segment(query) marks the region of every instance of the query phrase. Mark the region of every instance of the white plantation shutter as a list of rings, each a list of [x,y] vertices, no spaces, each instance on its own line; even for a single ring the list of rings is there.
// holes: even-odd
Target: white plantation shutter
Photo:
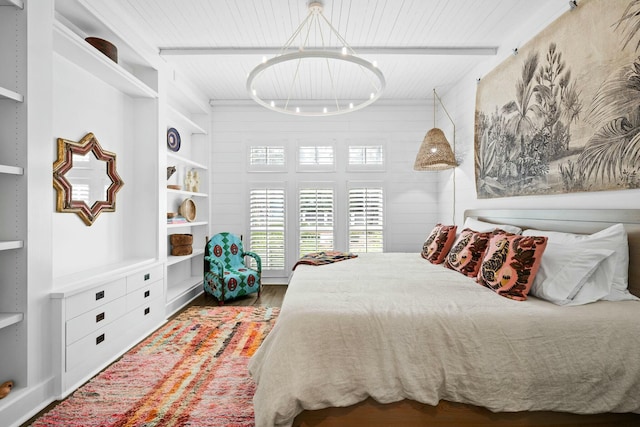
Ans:
[[[374,146],[349,146],[349,155],[348,157],[349,165],[384,165],[384,153],[382,145],[376,145]]]
[[[383,252],[383,213],[384,209],[383,192],[382,188],[350,188],[349,193],[349,251],[354,252]]]
[[[334,198],[333,189],[311,188],[307,188],[299,190],[299,245],[300,257],[308,253],[313,252],[333,250],[334,246]]]
[[[263,270],[280,270],[285,268],[285,190],[278,188],[250,189],[250,250],[261,256]]]
[[[285,150],[284,146],[251,146],[249,152],[249,165],[274,166],[281,166],[285,164]]]
[[[297,169],[302,172],[321,171],[331,171],[335,169],[335,163],[334,146],[329,145],[325,146],[317,146],[300,146],[298,149],[298,160]]]

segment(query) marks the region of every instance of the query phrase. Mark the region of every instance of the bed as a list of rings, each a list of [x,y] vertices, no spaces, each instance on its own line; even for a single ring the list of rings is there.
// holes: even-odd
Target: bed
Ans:
[[[249,364],[249,369],[257,384],[254,402],[257,426],[444,425],[630,425],[640,421],[640,303],[636,301],[604,301],[567,308],[533,297],[521,302],[504,298],[455,271],[425,261],[418,253],[361,254],[358,258],[322,266],[298,265],[289,285],[277,323]],[[640,296],[640,248],[640,210],[470,210],[464,215],[493,223],[516,225],[526,229],[557,230],[574,233],[592,233],[621,222],[629,237],[629,291]]]

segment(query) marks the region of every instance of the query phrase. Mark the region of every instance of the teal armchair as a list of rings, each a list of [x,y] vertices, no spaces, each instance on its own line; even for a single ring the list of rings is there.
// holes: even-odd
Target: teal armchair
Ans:
[[[261,287],[261,258],[256,253],[244,251],[242,242],[238,236],[225,232],[214,235],[206,244],[204,260],[204,289],[206,293],[215,297],[218,301],[219,305],[223,305],[225,301],[256,292],[260,295]],[[245,263],[245,255],[255,259],[257,266],[255,270],[248,267]]]

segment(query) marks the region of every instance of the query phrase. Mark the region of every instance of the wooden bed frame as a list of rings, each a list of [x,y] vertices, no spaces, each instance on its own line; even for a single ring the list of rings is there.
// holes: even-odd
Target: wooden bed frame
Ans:
[[[296,417],[293,423],[294,427],[400,426],[405,427],[468,426],[640,426],[640,414],[619,414],[611,413],[603,414],[583,415],[555,412],[532,412],[494,413],[484,408],[471,405],[441,401],[436,407],[409,400],[388,404],[380,404],[370,398],[355,405],[342,408],[333,407],[314,411],[304,411]],[[589,234],[603,229],[614,224],[623,223],[628,234],[630,260],[629,271],[629,289],[635,296],[640,296],[640,236],[640,210],[623,209],[619,210],[600,210],[596,209],[584,210],[567,209],[561,210],[497,210],[479,209],[465,211],[465,218],[470,217],[489,222],[515,225],[524,229],[531,228]]]

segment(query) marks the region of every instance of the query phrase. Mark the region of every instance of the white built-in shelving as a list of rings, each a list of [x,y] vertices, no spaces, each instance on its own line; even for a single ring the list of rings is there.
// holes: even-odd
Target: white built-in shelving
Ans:
[[[197,214],[194,221],[185,223],[167,223],[162,232],[167,236],[166,252],[167,256],[167,279],[166,308],[168,313],[173,312],[202,292],[204,247],[209,234],[209,208],[210,204],[208,186],[209,156],[210,152],[208,130],[210,118],[208,106],[199,100],[188,88],[173,81],[168,85],[166,109],[166,129],[175,128],[181,136],[181,144],[178,152],[165,147],[166,157],[166,165],[176,167],[176,172],[165,184],[179,185],[181,189],[166,188],[165,194],[168,212],[178,212],[179,205],[188,198],[195,202]],[[179,256],[171,256],[170,234],[191,234],[193,238],[193,249],[191,255]],[[189,191],[183,183],[188,171],[196,172],[199,177],[199,187],[197,191]]]
[[[27,87],[26,64],[27,17],[24,3],[20,0],[0,0],[0,60],[2,64],[0,68],[0,217],[2,221],[0,225],[0,383],[9,380],[14,380],[14,386],[10,394],[0,401],[0,419],[7,422],[6,411],[14,409],[22,397],[29,393],[29,363],[34,357],[28,353],[29,332],[26,320],[29,312],[29,301],[27,281],[27,252],[25,243],[27,238],[27,206],[29,197],[25,172],[28,163],[27,150],[27,111],[25,97]]]

